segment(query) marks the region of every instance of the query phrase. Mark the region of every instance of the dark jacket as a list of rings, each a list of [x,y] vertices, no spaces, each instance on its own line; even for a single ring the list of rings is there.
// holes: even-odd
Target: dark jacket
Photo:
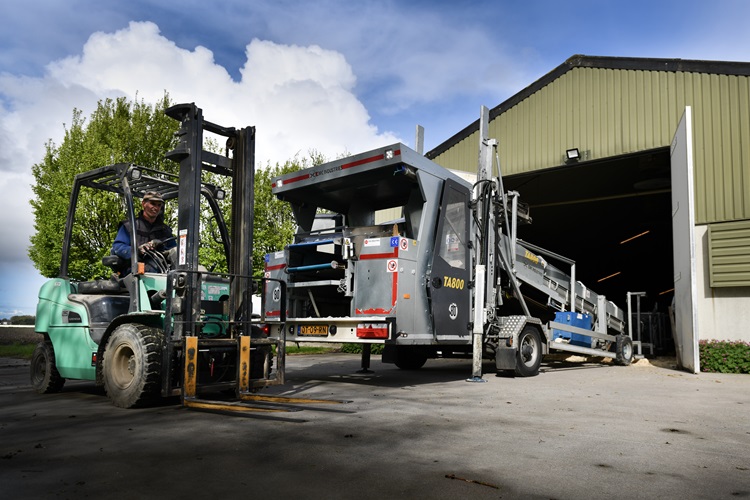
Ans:
[[[159,214],[153,224],[147,221],[143,216],[143,212],[135,219],[136,239],[135,249],[143,244],[155,239],[159,239],[163,242],[173,236],[171,228],[164,223],[164,217],[163,212]],[[131,260],[131,254],[133,246],[130,239],[130,221],[126,220],[121,223],[112,247],[112,254],[116,255],[128,262]],[[164,247],[168,249],[176,246],[176,241],[172,239],[165,243]]]

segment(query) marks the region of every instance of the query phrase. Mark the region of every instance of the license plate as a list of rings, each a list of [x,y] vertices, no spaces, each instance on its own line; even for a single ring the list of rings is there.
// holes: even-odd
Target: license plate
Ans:
[[[298,336],[320,336],[324,337],[328,335],[328,325],[298,325]]]

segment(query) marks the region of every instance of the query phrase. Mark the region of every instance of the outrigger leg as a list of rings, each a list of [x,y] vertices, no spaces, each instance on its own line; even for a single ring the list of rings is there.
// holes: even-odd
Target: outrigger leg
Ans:
[[[371,344],[364,343],[366,344],[362,344],[361,369],[356,372],[362,374],[366,374],[375,373],[370,369],[371,348]]]

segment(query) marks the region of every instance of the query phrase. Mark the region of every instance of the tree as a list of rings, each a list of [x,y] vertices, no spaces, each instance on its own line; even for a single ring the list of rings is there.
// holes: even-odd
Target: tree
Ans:
[[[16,316],[12,316],[9,321],[11,325],[35,325],[35,316],[29,315],[18,315]]]
[[[256,170],[255,179],[255,206],[253,260],[253,270],[255,276],[262,276],[265,265],[265,255],[281,250],[288,244],[292,242],[296,226],[290,205],[276,198],[272,193],[272,182],[274,178],[285,174],[320,164],[326,161],[325,157],[317,151],[310,151],[307,157],[301,157],[297,155],[283,164],[267,165],[266,168]]]
[[[253,260],[253,277],[263,277],[266,254],[281,250],[292,241],[296,228],[296,224],[289,204],[277,199],[272,192],[272,181],[276,177],[326,162],[324,155],[311,150],[306,157],[296,156],[282,164],[268,165],[264,168],[256,168],[254,183]],[[218,229],[207,206],[202,206],[201,215],[202,224],[201,245],[199,251],[199,261],[209,269],[218,272],[228,272]],[[228,198],[219,202],[228,229],[231,234],[231,197],[230,178],[206,172],[205,181],[223,188]],[[217,153],[221,152],[220,145],[211,139],[204,142],[204,149]]]
[[[129,102],[126,98],[108,99],[99,102],[96,110],[87,121],[77,109],[73,109],[73,118],[61,144],[47,143],[44,161],[31,167],[36,183],[33,187],[35,197],[31,202],[35,218],[35,232],[32,236],[29,257],[44,277],[58,276],[62,250],[62,240],[74,177],[79,173],[114,163],[132,163],[177,174],[178,164],[164,158],[165,153],[174,148],[174,133],[180,124],[163,113],[171,105],[169,97],[166,93],[162,99],[152,107],[142,101]],[[85,280],[109,276],[110,271],[101,264],[102,257],[108,254],[120,223],[125,217],[125,210],[119,198],[112,193],[85,189],[80,192],[71,244],[68,275],[73,280]],[[290,206],[272,196],[271,184],[274,177],[322,163],[326,160],[320,153],[311,150],[306,158],[297,156],[285,163],[256,170],[253,269],[254,276],[262,276],[265,254],[281,250],[291,241],[296,227]],[[221,273],[227,270],[222,246],[218,239],[218,231],[205,206],[201,204],[202,229],[199,261],[207,268]],[[230,195],[229,178],[206,172],[205,180],[221,187]],[[167,203],[165,219],[172,227],[176,226],[176,208]],[[227,224],[231,224],[230,197],[220,203]],[[219,153],[222,146],[208,137],[203,148]]]
[[[46,145],[44,161],[31,167],[36,183],[33,187],[35,197],[31,202],[35,218],[35,232],[32,236],[29,257],[43,276],[49,277],[58,276],[62,250],[62,240],[73,181],[76,174],[102,166],[120,162],[133,163],[175,173],[177,167],[175,163],[164,159],[164,154],[172,148],[178,123],[163,113],[170,104],[169,95],[165,94],[161,101],[152,107],[141,101],[130,102],[124,97],[99,101],[87,124],[79,109],[74,109],[71,125],[65,131],[64,139],[59,147],[50,141]],[[108,254],[119,224],[124,218],[124,210],[116,196],[110,193],[81,190],[71,244],[69,278],[85,280],[108,275],[110,271],[101,264],[101,258]]]

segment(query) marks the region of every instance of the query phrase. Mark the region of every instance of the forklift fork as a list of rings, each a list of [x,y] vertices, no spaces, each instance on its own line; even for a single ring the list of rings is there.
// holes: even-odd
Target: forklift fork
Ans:
[[[317,404],[328,405],[344,404],[351,402],[323,399],[276,396],[256,394],[250,391],[254,388],[283,383],[278,381],[279,376],[283,378],[283,369],[277,368],[277,379],[268,379],[252,380],[250,376],[252,343],[253,339],[247,336],[241,336],[234,340],[238,346],[238,354],[237,401],[226,401],[203,399],[198,397],[198,360],[198,338],[194,336],[184,336],[184,382],[182,386],[182,405],[188,408],[226,413],[240,414],[255,413],[280,413],[300,411],[304,409],[311,409],[322,411],[352,412],[327,408],[319,408],[304,406]],[[283,340],[260,340],[262,344],[276,343],[279,363],[283,365],[284,352]]]

